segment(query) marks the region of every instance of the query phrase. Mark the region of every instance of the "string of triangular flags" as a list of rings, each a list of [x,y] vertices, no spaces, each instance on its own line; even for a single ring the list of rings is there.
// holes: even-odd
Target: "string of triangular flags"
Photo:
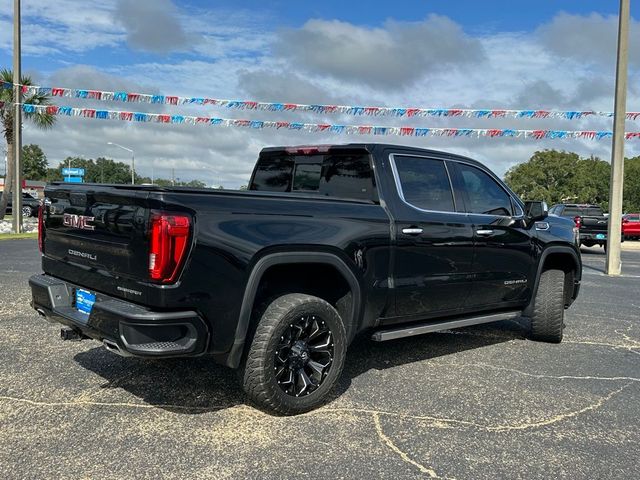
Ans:
[[[329,124],[233,119],[214,117],[195,116],[94,109],[65,106],[24,104],[22,108],[26,115],[42,113],[59,116],[80,117],[99,120],[117,120],[131,122],[198,125],[206,125],[220,127],[252,129],[267,129],[305,131],[311,133],[325,133],[357,135],[425,137],[430,136],[461,137],[515,138],[548,139],[584,139],[599,140],[613,137],[611,131],[544,130],[453,128],[390,127],[386,126]],[[627,140],[640,139],[640,132],[628,132],[624,135]],[[0,108],[5,104],[0,103]]]
[[[172,95],[140,93],[121,91],[105,91],[90,89],[21,85],[22,92],[26,95],[40,94],[55,97],[131,103],[169,105],[209,105],[238,110],[250,110],[280,112],[307,112],[319,114],[341,114],[357,116],[387,117],[460,117],[485,119],[496,118],[534,118],[538,119],[559,118],[572,120],[590,117],[613,117],[613,112],[591,111],[574,111],[531,109],[485,109],[397,107],[290,103],[280,102],[265,102],[250,100],[234,100],[204,97],[187,97]],[[626,112],[627,120],[640,120],[640,112]],[[12,83],[0,81],[1,88],[9,89],[14,87]]]

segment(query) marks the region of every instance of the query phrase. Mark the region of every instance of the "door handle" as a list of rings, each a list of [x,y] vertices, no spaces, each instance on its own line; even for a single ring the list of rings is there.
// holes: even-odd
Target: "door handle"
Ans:
[[[419,235],[423,233],[423,229],[418,227],[410,227],[408,228],[404,228],[402,229],[402,233],[408,235]]]
[[[480,236],[490,236],[494,234],[494,231],[490,229],[481,229],[476,231],[476,234]]]

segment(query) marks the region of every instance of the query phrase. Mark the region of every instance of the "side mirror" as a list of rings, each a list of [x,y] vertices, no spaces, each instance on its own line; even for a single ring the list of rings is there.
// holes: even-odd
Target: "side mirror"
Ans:
[[[525,215],[532,221],[537,221],[544,220],[548,215],[548,207],[545,201],[526,201],[525,204]]]

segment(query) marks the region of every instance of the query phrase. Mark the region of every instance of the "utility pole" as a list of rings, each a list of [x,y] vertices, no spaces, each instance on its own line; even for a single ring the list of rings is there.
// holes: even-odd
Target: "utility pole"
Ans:
[[[14,0],[14,32],[13,39],[14,43],[13,60],[13,72],[14,114],[13,141],[14,167],[14,194],[12,210],[13,224],[13,229],[16,234],[22,232],[22,167],[21,163],[22,137],[22,92],[20,84],[21,72],[21,23],[20,0]]]
[[[628,40],[630,9],[630,0],[620,0],[617,58],[614,119],[612,149],[608,228],[607,243],[606,273],[611,276],[617,276],[621,274],[621,231],[624,175],[624,150],[628,59]]]

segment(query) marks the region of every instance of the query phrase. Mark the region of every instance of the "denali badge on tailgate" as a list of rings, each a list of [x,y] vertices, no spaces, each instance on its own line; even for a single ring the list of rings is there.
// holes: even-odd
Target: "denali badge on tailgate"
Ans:
[[[66,226],[79,229],[90,230],[94,230],[95,226],[89,224],[89,222],[93,221],[95,217],[93,217],[78,215],[65,213],[63,216],[63,224]]]
[[[77,251],[78,250],[69,249],[68,251],[69,255],[78,256],[76,257],[84,258],[95,261],[97,260],[97,255],[85,252]]]

